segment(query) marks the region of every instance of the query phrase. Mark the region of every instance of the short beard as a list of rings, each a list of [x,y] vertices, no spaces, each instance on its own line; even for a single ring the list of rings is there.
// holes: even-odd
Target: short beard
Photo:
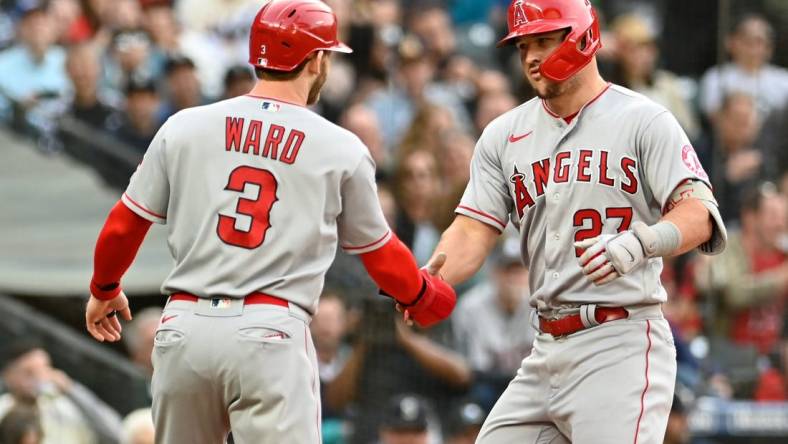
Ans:
[[[573,76],[562,82],[548,81],[545,88],[544,92],[540,91],[531,81],[529,78],[526,78],[537,96],[541,99],[546,100],[553,99],[574,91],[579,88],[579,81],[575,76]]]
[[[320,97],[320,93],[327,79],[327,60],[328,59],[324,58],[321,64],[321,72],[312,85],[308,94],[307,105],[314,105],[319,101]]]

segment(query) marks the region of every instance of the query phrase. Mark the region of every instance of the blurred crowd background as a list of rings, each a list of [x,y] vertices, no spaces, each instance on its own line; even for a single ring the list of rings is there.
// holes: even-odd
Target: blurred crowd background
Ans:
[[[664,310],[674,330],[679,362],[677,388],[665,443],[784,443],[788,437],[788,200],[788,0],[595,0],[604,32],[598,59],[605,78],[639,92],[666,106],[682,124],[711,178],[731,235],[726,253],[713,258],[690,254],[667,261],[662,280],[670,295]],[[87,170],[95,179],[94,186],[119,196],[161,123],[179,110],[245,94],[255,81],[247,62],[249,25],[263,0],[0,0],[0,130],[43,159],[65,159],[70,168]],[[352,55],[333,58],[333,67],[316,111],[361,137],[377,163],[379,193],[389,224],[424,264],[449,222],[466,183],[476,138],[492,119],[532,97],[514,50],[493,48],[505,31],[506,0],[327,0],[340,19],[342,39],[356,51]],[[321,366],[324,442],[337,444],[472,443],[488,411],[529,352],[534,335],[528,303],[528,270],[521,265],[517,235],[508,231],[483,270],[459,290],[459,305],[451,319],[426,332],[401,324],[388,300],[379,297],[357,260],[339,253],[311,327]],[[88,343],[75,312],[86,294],[63,294],[56,304],[31,303],[31,296],[11,294],[0,306],[17,322],[1,331],[0,443],[153,443],[146,384],[154,335],[164,300],[155,290],[131,293],[136,318],[124,331],[124,344],[111,350]],[[11,149],[0,145],[0,164]],[[34,173],[39,166],[32,161],[24,169]]]

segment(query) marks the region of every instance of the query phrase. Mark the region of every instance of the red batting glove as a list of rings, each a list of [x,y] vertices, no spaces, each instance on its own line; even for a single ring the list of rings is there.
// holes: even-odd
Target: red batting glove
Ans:
[[[421,328],[426,328],[436,324],[449,316],[456,304],[456,294],[453,288],[439,276],[430,274],[426,269],[421,269],[420,272],[424,280],[421,292],[417,298],[409,304],[400,303],[401,307],[406,310],[408,318],[414,320]]]

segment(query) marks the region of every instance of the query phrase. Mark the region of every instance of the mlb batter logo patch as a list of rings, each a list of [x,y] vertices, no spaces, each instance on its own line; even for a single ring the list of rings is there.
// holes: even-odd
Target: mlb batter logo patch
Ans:
[[[226,308],[230,307],[232,300],[233,299],[227,298],[212,298],[211,301],[211,307],[214,308]]]
[[[278,112],[280,109],[281,105],[277,104],[278,103],[267,102],[263,102],[262,105],[262,110],[270,112]]]
[[[702,166],[696,153],[694,149],[691,145],[684,145],[682,148],[682,160],[685,166],[693,173],[699,178],[703,180],[708,180],[708,176]]]

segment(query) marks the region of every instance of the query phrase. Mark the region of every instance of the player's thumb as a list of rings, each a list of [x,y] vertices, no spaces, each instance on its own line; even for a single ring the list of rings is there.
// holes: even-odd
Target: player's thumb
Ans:
[[[438,274],[440,270],[446,262],[447,256],[445,253],[441,252],[434,256],[428,263],[426,267],[428,273],[434,276]]]
[[[131,321],[132,319],[132,315],[129,307],[127,305],[126,307],[118,312],[123,319],[127,321]]]

